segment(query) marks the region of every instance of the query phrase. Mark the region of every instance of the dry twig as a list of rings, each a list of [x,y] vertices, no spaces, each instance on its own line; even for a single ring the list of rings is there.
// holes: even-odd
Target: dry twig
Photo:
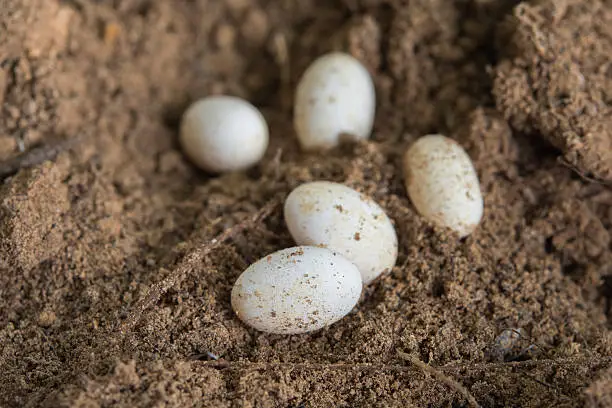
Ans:
[[[80,139],[80,137],[76,137],[52,143],[34,148],[16,157],[0,163],[0,179],[3,179],[16,173],[22,169],[33,167],[43,163],[48,160],[53,160],[63,151],[68,149],[77,143]]]
[[[207,255],[226,241],[232,238],[242,231],[250,227],[268,217],[278,205],[278,200],[273,200],[252,216],[236,225],[226,230],[219,235],[208,242],[201,245],[196,245],[194,249],[186,255],[174,270],[165,278],[159,282],[152,285],[146,295],[133,306],[131,311],[126,319],[119,325],[118,332],[121,336],[125,334],[133,328],[138,322],[145,311],[157,303],[162,296],[171,288],[181,283],[190,272],[194,265],[201,263]]]
[[[398,351],[400,356],[412,363],[413,367],[395,364],[357,363],[293,363],[271,362],[229,361],[222,359],[198,362],[201,366],[224,370],[269,370],[274,369],[297,370],[342,370],[362,372],[366,371],[387,372],[405,372],[419,370],[430,374],[459,393],[466,398],[469,404],[474,407],[479,407],[478,403],[468,390],[458,382],[449,377],[449,375],[465,375],[466,372],[482,370],[489,372],[501,369],[506,370],[506,375],[526,378],[554,392],[556,398],[571,401],[570,397],[560,392],[558,388],[522,371],[525,370],[536,369],[541,366],[551,365],[569,370],[574,365],[587,365],[596,361],[599,370],[612,365],[612,357],[605,358],[591,357],[574,359],[570,358],[553,360],[532,360],[517,362],[494,362],[470,364],[463,363],[455,364],[434,368],[405,353]],[[190,360],[197,360],[203,357],[211,357],[207,354],[191,356]]]

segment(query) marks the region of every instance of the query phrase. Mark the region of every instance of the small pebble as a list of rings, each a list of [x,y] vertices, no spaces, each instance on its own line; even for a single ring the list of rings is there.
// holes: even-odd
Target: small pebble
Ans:
[[[216,45],[221,49],[230,49],[234,46],[236,38],[236,32],[233,26],[229,24],[222,24],[217,27],[215,38]]]
[[[341,142],[343,137],[356,140],[369,138],[372,131],[375,113],[376,96],[373,81],[367,69],[356,59],[348,54],[335,52],[322,56],[312,63],[303,75],[297,87],[295,101],[294,124],[298,139],[304,150],[315,150],[333,148]]]
[[[267,15],[262,9],[252,8],[248,13],[245,20],[241,26],[241,33],[244,41],[255,46],[261,46],[265,41],[269,32],[269,23]]]
[[[380,206],[371,199],[342,184],[325,181],[305,183],[293,190],[287,198],[284,207],[284,217],[290,233],[298,245],[322,246],[338,252],[356,265],[361,273],[364,284],[368,284],[382,273],[390,270],[395,264],[398,252],[398,240],[393,224]]]
[[[490,352],[490,357],[495,361],[510,361],[525,360],[533,357],[539,350],[537,346],[533,344],[529,345],[526,333],[522,328],[510,328],[502,331],[496,338],[493,346]]]
[[[404,157],[405,180],[409,196],[417,210],[424,217],[438,225],[452,229],[464,237],[472,233],[480,222],[483,214],[483,202],[478,177],[470,158],[461,146],[453,140],[441,135],[428,135],[417,140],[407,151]]]
[[[242,13],[248,8],[252,1],[248,0],[227,0],[223,3],[225,3],[229,10],[235,17],[240,15]]]
[[[217,173],[243,170],[254,165],[261,160],[268,146],[269,134],[268,126],[263,116],[253,105],[242,99],[230,96],[212,96],[197,101],[187,110],[182,119],[180,134],[180,141],[186,155],[198,166],[204,170]]]
[[[40,313],[38,317],[38,324],[42,327],[49,327],[53,325],[57,318],[56,317],[55,313],[52,311],[45,310]]]
[[[246,269],[237,280],[233,288],[231,298],[232,307],[240,319],[249,326],[261,331],[278,334],[295,334],[311,332],[333,324],[349,313],[356,304],[360,296],[362,288],[361,276],[355,265],[340,255],[324,248],[302,246],[285,249],[273,253],[259,260]]]

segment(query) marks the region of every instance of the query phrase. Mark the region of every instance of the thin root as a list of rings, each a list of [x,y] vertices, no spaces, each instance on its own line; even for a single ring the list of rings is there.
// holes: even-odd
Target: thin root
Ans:
[[[471,393],[460,383],[444,374],[435,368],[430,366],[413,356],[398,350],[398,355],[402,358],[408,361],[425,373],[428,373],[438,380],[464,396],[464,397],[472,407],[481,407]]]
[[[256,370],[285,369],[313,369],[317,370],[324,369],[365,371],[370,370],[383,371],[387,370],[398,371],[413,371],[414,369],[405,365],[391,364],[363,363],[299,363],[267,362],[233,361],[221,359],[213,361],[201,361],[199,364],[207,367],[219,369],[252,369]],[[467,370],[488,370],[507,369],[510,374],[522,369],[526,370],[538,368],[543,365],[556,364],[560,367],[568,367],[572,364],[589,364],[596,360],[600,367],[606,367],[612,364],[612,357],[607,358],[593,358],[534,360],[518,362],[505,362],[501,363],[491,362],[471,364],[462,363],[444,366],[436,369],[445,372],[454,373],[458,374]],[[197,360],[203,356],[203,354],[189,356],[189,360]],[[548,387],[551,385],[539,383]]]
[[[583,172],[574,165],[562,157],[559,157],[558,160],[559,163],[573,171],[585,181],[600,184],[606,186],[612,186],[612,182],[605,181],[589,176]]]
[[[525,372],[525,370],[536,369],[541,366],[555,365],[559,368],[570,370],[573,365],[587,365],[597,362],[598,369],[602,369],[612,364],[612,357],[605,358],[595,357],[572,359],[544,360],[534,360],[519,362],[508,362],[498,363],[492,362],[473,364],[457,364],[434,368],[403,352],[399,352],[400,357],[412,363],[412,366],[393,364],[359,363],[293,363],[271,362],[230,361],[222,359],[210,361],[200,361],[197,365],[222,370],[270,370],[274,369],[291,370],[336,370],[362,372],[372,371],[381,372],[412,372],[416,370],[428,373],[458,392],[465,398],[472,407],[479,407],[478,403],[467,389],[449,376],[454,375],[465,375],[471,371],[480,371],[491,372],[501,369],[505,370],[506,375],[526,378],[554,392],[556,398],[564,400],[572,400],[569,396],[561,393],[557,387],[540,380]],[[199,360],[210,355],[194,355],[188,360]]]

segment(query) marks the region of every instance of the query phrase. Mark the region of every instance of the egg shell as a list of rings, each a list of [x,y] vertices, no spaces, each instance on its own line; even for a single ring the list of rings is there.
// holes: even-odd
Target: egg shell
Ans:
[[[324,248],[302,246],[284,249],[271,254],[254,263],[241,274],[233,287],[231,299],[233,309],[242,321],[260,331],[278,334],[295,334],[311,332],[332,324],[348,314],[359,300],[362,288],[361,278],[356,266],[340,255]]]
[[[348,54],[335,52],[323,56],[314,61],[305,72],[298,84],[295,98],[294,125],[300,144],[304,150],[315,150],[332,148],[338,145],[343,137],[354,139],[366,139],[370,137],[374,121],[376,100],[375,88],[371,76],[365,67],[356,59]]]
[[[453,230],[463,237],[469,235],[478,226],[483,214],[483,200],[477,174],[470,158],[463,148],[456,141],[441,135],[428,135],[417,140],[406,152],[404,158],[405,179],[408,193],[413,204],[421,215],[436,224]]]
[[[229,96],[212,96],[200,100],[191,105],[183,116],[180,131],[180,142],[186,155],[199,167],[204,170],[217,173],[242,170],[252,166],[261,160],[268,146],[269,136],[268,126],[262,114],[251,104],[240,98]]]
[[[338,252],[356,265],[360,271],[365,284],[369,283],[382,273],[388,271],[395,265],[398,251],[398,241],[394,226],[382,208],[370,198],[342,184],[325,181],[318,181],[303,184],[292,191],[286,199],[284,207],[284,215],[287,226],[296,243],[300,245],[322,246]]]

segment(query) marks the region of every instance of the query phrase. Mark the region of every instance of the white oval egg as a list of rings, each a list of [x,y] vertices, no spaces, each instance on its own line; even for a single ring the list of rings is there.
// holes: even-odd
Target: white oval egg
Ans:
[[[407,190],[411,200],[419,213],[426,218],[439,225],[452,229],[463,237],[469,235],[478,226],[483,214],[483,200],[477,175],[470,158],[463,148],[456,141],[441,135],[430,135],[419,138],[406,152],[404,158],[404,167]]]
[[[268,126],[263,116],[253,105],[242,99],[230,96],[212,96],[200,100],[191,105],[182,118],[180,133],[180,141],[185,153],[196,165],[204,170],[218,173],[225,172],[243,170],[257,163],[263,156],[268,146],[269,134]]]
[[[359,299],[362,288],[361,278],[356,266],[340,255],[324,248],[302,246],[284,249],[271,254],[254,263],[243,272],[237,280],[232,291],[231,301],[233,309],[242,321],[260,331],[279,334],[296,334],[314,331],[334,323],[350,312]]]
[[[287,198],[284,207],[284,217],[290,233],[298,245],[322,246],[338,252],[356,265],[360,271],[364,284],[369,283],[382,273],[391,269],[395,264],[398,252],[398,240],[393,224],[380,206],[368,197],[342,184],[325,181],[318,181],[303,184],[292,191]]]
[[[356,59],[348,54],[336,52],[322,56],[312,63],[303,75],[297,87],[295,99],[294,124],[299,141],[303,149],[308,150],[325,149],[334,147],[338,145],[342,136],[355,139],[366,139],[370,137],[374,121],[376,96],[373,81],[367,69]]]

